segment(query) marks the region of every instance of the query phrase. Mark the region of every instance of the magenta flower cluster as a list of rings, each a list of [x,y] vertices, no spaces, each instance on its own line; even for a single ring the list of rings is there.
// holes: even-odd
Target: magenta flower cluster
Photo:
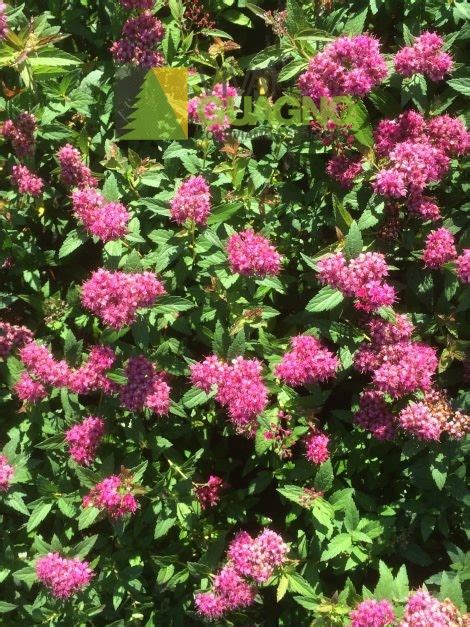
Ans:
[[[443,40],[437,33],[429,32],[424,32],[414,40],[413,44],[405,47],[398,51],[395,57],[394,62],[395,68],[398,73],[405,77],[410,77],[419,72],[434,81],[442,80],[452,69],[453,63],[452,57],[447,53],[443,51]]]
[[[6,14],[7,5],[5,3],[1,2],[0,3],[0,41],[2,41],[7,38],[6,37],[8,32],[8,22]]]
[[[198,225],[205,225],[209,216],[211,209],[211,201],[209,185],[206,179],[202,175],[192,176],[182,182],[171,201],[170,208],[170,214],[172,219],[179,224],[183,224],[187,221],[191,221]]]
[[[389,394],[396,398],[421,390],[426,390],[430,389],[438,363],[435,349],[423,343],[411,340],[412,326],[405,317],[397,316],[397,323],[393,324],[380,320],[374,320],[369,325],[369,329],[371,340],[362,344],[355,355],[355,366],[361,372],[371,374],[374,388],[380,392]]]
[[[44,185],[44,181],[38,176],[32,172],[24,165],[19,164],[14,166],[13,165],[11,179],[13,184],[17,187],[20,194],[28,194],[34,197],[39,196],[42,192]]]
[[[354,417],[356,423],[369,432],[378,440],[386,441],[393,440],[396,436],[397,431],[396,428],[395,418],[386,401],[383,393],[377,390],[364,390],[361,394],[359,404],[359,408]]]
[[[217,505],[220,500],[220,495],[222,491],[226,486],[225,483],[221,477],[214,475],[210,475],[206,483],[202,484],[195,484],[194,491],[195,495],[203,510]]]
[[[394,198],[406,198],[408,209],[426,220],[434,220],[440,217],[440,211],[433,198],[423,195],[426,186],[441,179],[448,171],[451,157],[462,155],[470,148],[470,135],[461,122],[447,115],[439,116],[426,121],[421,114],[414,111],[407,111],[394,120],[381,120],[375,131],[375,146],[378,157],[383,159],[384,166],[377,174],[373,183],[374,191],[384,196]]]
[[[170,406],[170,387],[167,382],[167,375],[157,369],[155,365],[143,356],[138,356],[129,358],[125,371],[127,379],[127,383],[120,388],[120,398],[122,405],[131,411],[138,411],[147,408],[158,415],[164,415],[168,414]]]
[[[247,276],[256,276],[260,277],[277,275],[280,271],[281,257],[275,248],[268,239],[248,228],[247,230],[231,235],[227,244],[227,251],[230,267],[232,272]]]
[[[57,157],[59,162],[60,172],[60,179],[66,186],[83,188],[86,187],[97,187],[97,181],[93,176],[89,167],[83,161],[80,152],[70,144],[67,144],[58,150]]]
[[[435,269],[440,267],[444,264],[455,259],[457,256],[457,252],[455,246],[453,234],[447,229],[442,227],[438,229],[431,231],[426,238],[426,245],[423,254],[423,259],[424,263],[427,267]]]
[[[154,0],[119,0],[120,4],[125,8],[129,10],[139,10],[143,11],[152,9],[154,5]]]
[[[307,71],[300,75],[298,82],[302,95],[308,96],[318,103],[322,97],[327,98],[347,95],[363,97],[367,94],[387,76],[387,68],[384,57],[380,53],[380,44],[376,39],[369,35],[364,34],[351,37],[343,36],[330,43],[319,53],[311,59]]]
[[[313,429],[304,439],[304,441],[306,452],[306,456],[309,462],[316,464],[321,464],[325,462],[329,459],[330,455],[328,448],[330,438],[325,433],[321,432],[317,429]]]
[[[94,507],[103,511],[112,519],[116,520],[133,513],[137,510],[138,506],[137,500],[132,492],[132,485],[120,475],[111,475],[100,482],[93,487],[88,495],[84,497],[82,503],[83,507]]]
[[[216,83],[212,90],[190,99],[188,105],[188,113],[190,120],[204,125],[217,141],[222,141],[226,138],[228,129],[230,128],[230,121],[226,113],[226,109],[232,109],[234,104],[234,100],[237,96],[237,92],[236,88],[228,84],[222,83]]]
[[[5,492],[8,490],[9,486],[14,474],[14,470],[13,466],[8,463],[8,459],[3,455],[0,454],[0,492]]]
[[[350,613],[351,627],[385,627],[395,622],[395,614],[392,604],[386,600],[381,600],[370,599],[363,601]]]
[[[338,289],[346,296],[355,298],[355,307],[368,313],[372,312],[382,306],[392,305],[396,298],[395,289],[383,280],[388,274],[388,267],[384,256],[380,253],[372,252],[362,253],[348,263],[343,254],[339,252],[325,257],[318,262],[317,269],[320,281]]]
[[[35,116],[28,112],[21,112],[15,120],[7,119],[3,124],[2,133],[5,139],[10,140],[15,154],[20,158],[30,156],[34,153],[35,145],[34,135],[37,125]]]
[[[7,322],[0,322],[0,358],[6,358],[15,349],[33,340],[33,334],[27,327],[23,326],[13,325]]]
[[[300,335],[291,338],[292,350],[285,353],[280,363],[276,367],[275,372],[277,377],[294,387],[302,385],[310,385],[319,382],[323,382],[333,377],[339,365],[338,358],[315,337],[308,335]]]
[[[148,11],[145,11],[134,17],[131,17],[124,23],[121,38],[117,41],[113,43],[110,50],[116,62],[123,64],[128,63],[144,68],[149,68],[163,65],[164,58],[161,52],[155,50],[156,46],[163,39],[164,33],[164,28],[160,20]]]
[[[342,153],[342,154],[335,155],[329,159],[326,168],[326,172],[344,188],[349,189],[352,187],[357,177],[363,171],[363,161],[361,156],[353,156]]]
[[[209,393],[213,385],[217,386],[216,400],[227,409],[231,421],[238,432],[253,437],[258,425],[256,418],[267,407],[268,397],[268,390],[262,379],[262,363],[256,359],[247,359],[243,357],[237,357],[230,363],[224,363],[215,356],[209,356],[204,361],[191,365],[191,381],[193,385]]]
[[[81,423],[74,425],[67,430],[65,434],[65,440],[69,448],[69,452],[72,459],[76,462],[81,465],[89,466],[93,461],[104,434],[105,426],[103,419],[93,416],[87,416]]]
[[[461,281],[465,283],[470,283],[470,249],[464,249],[461,255],[456,258],[456,264],[457,274]]]
[[[128,231],[127,226],[131,216],[125,206],[120,203],[114,202],[107,202],[101,193],[97,190],[88,186],[87,188],[74,190],[72,194],[72,204],[75,217],[80,221],[88,232],[106,242],[120,238],[126,235]]]
[[[37,559],[35,567],[36,574],[38,578],[51,592],[53,596],[61,599],[65,599],[77,593],[88,586],[93,576],[93,572],[88,562],[77,557],[71,559],[63,557],[58,553],[51,552]]]
[[[411,594],[408,600],[400,627],[427,627],[431,626],[448,627],[459,624],[458,622],[454,622],[457,613],[455,606],[438,600],[430,595],[426,590],[422,589]]]
[[[76,394],[87,394],[91,392],[100,390],[106,393],[114,392],[116,386],[105,374],[112,366],[115,360],[115,353],[110,347],[100,346],[91,347],[88,359],[80,367],[73,369],[69,367],[65,360],[57,361],[48,348],[32,340],[19,350],[20,358],[27,371],[22,373],[15,386],[15,390],[20,400],[33,403],[43,399],[47,396],[47,387],[65,387]]]
[[[269,529],[264,529],[255,539],[244,531],[237,534],[228,547],[227,554],[228,561],[214,578],[214,583],[211,591],[197,593],[195,599],[195,604],[198,611],[204,618],[211,620],[219,619],[228,612],[250,606],[254,601],[256,593],[256,585],[266,582],[287,559],[288,548],[280,535]]]
[[[84,307],[100,318],[102,322],[112,328],[119,329],[135,322],[138,310],[152,306],[157,298],[165,293],[163,285],[152,272],[128,273],[120,271],[110,271],[102,268],[93,272],[92,276],[82,286],[81,300]]]

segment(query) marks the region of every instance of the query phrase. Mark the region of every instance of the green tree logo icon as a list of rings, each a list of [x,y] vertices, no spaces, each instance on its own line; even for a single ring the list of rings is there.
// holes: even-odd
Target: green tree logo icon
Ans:
[[[180,140],[188,138],[188,103],[187,72],[186,68],[153,68],[148,71],[141,86],[133,107],[134,111],[131,115],[128,123],[123,129],[128,132],[121,136],[121,140]]]

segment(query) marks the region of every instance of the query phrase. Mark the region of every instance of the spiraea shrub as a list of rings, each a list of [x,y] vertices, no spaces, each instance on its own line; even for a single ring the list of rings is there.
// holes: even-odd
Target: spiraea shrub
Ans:
[[[470,81],[465,62],[470,12],[464,0],[326,0],[248,3],[241,0],[130,0],[19,2],[0,3],[0,528],[0,621],[2,625],[132,625],[172,627],[207,624],[250,626],[456,627],[468,625],[467,484],[470,275],[467,161],[470,139],[464,116]],[[189,137],[185,139],[122,139],[119,132],[118,76],[142,74],[155,67],[187,68]],[[140,125],[164,114],[143,96]]]

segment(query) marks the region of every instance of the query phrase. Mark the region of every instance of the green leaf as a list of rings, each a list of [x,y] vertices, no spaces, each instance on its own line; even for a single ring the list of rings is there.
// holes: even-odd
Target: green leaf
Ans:
[[[360,229],[355,221],[353,221],[346,236],[345,241],[344,251],[346,258],[348,261],[358,256],[362,252],[363,246],[363,241]]]
[[[359,512],[352,498],[348,503],[345,514],[345,518],[344,521],[346,530],[350,533],[355,530],[358,525],[360,519]]]
[[[339,555],[343,553],[349,554],[350,550],[352,547],[352,541],[350,535],[345,533],[340,533],[331,540],[329,544],[327,549],[322,553],[320,560],[322,561],[326,561],[330,560]]]
[[[394,578],[392,572],[386,565],[384,562],[380,561],[379,564],[379,580],[375,589],[374,594],[375,598],[380,599],[386,599],[393,600],[394,594]]]
[[[276,593],[276,598],[277,602],[281,601],[287,591],[289,584],[289,577],[285,575],[282,575],[279,582]]]
[[[314,599],[317,595],[316,590],[299,574],[294,572],[287,574],[289,590],[300,595]]]
[[[183,311],[185,311],[194,307],[194,304],[189,300],[183,297],[167,295],[164,295],[158,298],[157,302],[152,309],[154,311],[161,314],[168,314]]]
[[[330,286],[324,286],[309,302],[306,307],[306,311],[314,313],[333,309],[341,303],[344,299],[342,293],[338,290]]]
[[[32,511],[31,515],[27,524],[27,531],[29,532],[36,528],[46,517],[52,508],[52,503],[46,502],[41,502],[36,505]]]
[[[154,533],[154,539],[160,538],[166,535],[171,528],[173,527],[176,522],[177,518],[169,518],[167,519],[159,520],[156,525]]]
[[[92,525],[101,513],[99,509],[92,506],[88,507],[85,507],[81,512],[78,519],[78,529],[81,530],[85,529]]]
[[[66,238],[60,247],[58,255],[60,259],[61,259],[69,255],[81,246],[85,242],[89,239],[82,231],[73,230],[68,233]]]
[[[358,35],[363,32],[368,12],[368,7],[345,23],[343,30],[344,33],[350,35]]]
[[[439,490],[442,490],[446,482],[447,478],[447,472],[438,468],[434,466],[434,467],[431,468],[431,474]]]
[[[4,601],[0,601],[0,614],[4,614],[9,612],[12,611],[17,608],[17,605]]]
[[[59,433],[49,437],[35,445],[36,448],[43,450],[55,450],[60,449],[64,447],[64,438],[63,434]]]
[[[334,477],[332,465],[330,460],[328,460],[320,465],[317,471],[314,482],[314,489],[320,491],[325,492],[329,490],[332,486]]]
[[[205,403],[209,400],[210,396],[203,391],[197,388],[192,388],[187,392],[185,393],[182,399],[183,404],[187,407],[192,408],[201,405]]]
[[[232,216],[239,212],[243,207],[243,203],[237,201],[223,204],[213,209],[207,221],[207,225],[212,225],[221,223],[227,220]]]
[[[466,610],[466,606],[463,597],[462,587],[458,576],[449,575],[446,571],[442,575],[439,597],[442,601],[448,598],[464,613]]]
[[[448,85],[457,92],[466,96],[470,96],[470,78],[458,78],[454,79],[447,80]]]
[[[227,352],[227,360],[231,360],[235,358],[244,354],[245,350],[245,333],[243,328],[237,334],[231,344]]]
[[[94,534],[93,536],[89,536],[83,539],[83,540],[74,546],[73,555],[83,558],[87,556],[94,546],[99,536]]]
[[[102,189],[102,193],[105,198],[108,202],[116,202],[120,200],[121,196],[118,185],[116,177],[112,172],[106,180],[104,184]]]

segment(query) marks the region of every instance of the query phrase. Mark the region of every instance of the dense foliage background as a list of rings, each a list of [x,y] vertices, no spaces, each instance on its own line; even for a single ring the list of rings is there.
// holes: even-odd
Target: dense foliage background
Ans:
[[[422,254],[428,232],[444,225],[454,236],[459,255],[469,244],[464,161],[458,155],[433,191],[443,216],[436,224],[408,212],[400,199],[392,201],[377,194],[369,182],[375,170],[373,127],[411,108],[427,118],[438,115],[462,116],[470,83],[462,56],[469,36],[467,3],[441,0],[291,1],[284,6],[262,1],[256,6],[241,0],[156,1],[153,11],[166,29],[160,48],[166,65],[192,67],[191,95],[201,94],[224,79],[249,94],[298,94],[297,80],[315,54],[339,35],[375,34],[389,65],[389,76],[362,99],[353,97],[344,120],[355,152],[369,163],[350,190],[340,187],[325,170],[341,134],[325,140],[326,129],[261,123],[254,128],[232,129],[219,141],[193,124],[190,140],[178,142],[119,142],[115,139],[113,89],[116,68],[110,50],[130,12],[115,0],[11,3],[6,10],[10,32],[0,45],[2,122],[28,110],[37,120],[34,155],[25,157],[28,167],[45,180],[41,195],[20,194],[10,180],[12,167],[21,161],[7,138],[0,138],[0,314],[2,322],[25,326],[72,369],[86,360],[92,345],[110,346],[117,355],[108,377],[118,386],[126,383],[126,360],[142,354],[167,373],[172,402],[168,416],[124,409],[119,395],[96,392],[78,394],[65,387],[50,386],[45,400],[21,404],[13,389],[25,368],[16,349],[0,357],[1,448],[15,472],[8,490],[0,493],[0,610],[3,624],[192,625],[202,622],[194,607],[194,592],[210,588],[210,576],[221,567],[228,544],[241,529],[255,535],[268,526],[290,544],[289,560],[260,591],[254,606],[221,619],[235,625],[349,624],[348,614],[363,597],[390,598],[399,615],[409,591],[425,585],[437,598],[449,598],[463,612],[470,573],[465,552],[466,526],[465,438],[427,441],[402,432],[390,441],[380,441],[354,421],[360,394],[371,379],[353,368],[354,353],[367,336],[367,313],[356,310],[352,299],[319,282],[316,263],[325,253],[344,250],[351,259],[368,250],[384,253],[397,296],[392,309],[408,316],[415,326],[414,337],[437,349],[435,385],[447,392],[455,409],[465,412],[470,400],[465,389],[470,294],[452,262],[434,270],[424,265]],[[190,365],[214,353],[227,361],[240,355],[261,360],[270,396],[268,408],[259,415],[257,437],[238,435],[215,396],[190,385]],[[99,267],[156,274],[168,293],[140,312],[135,323],[114,331],[81,305],[80,287]],[[87,233],[73,214],[69,188],[61,181],[56,152],[68,142],[80,151],[108,202],[122,202],[132,214],[127,236],[105,243]],[[293,388],[275,377],[275,366],[289,347],[289,338],[306,332],[318,336],[341,361],[337,374],[326,382]],[[227,237],[250,226],[270,239],[284,259],[279,276],[241,277],[230,269],[225,248]],[[453,71],[437,82],[417,74],[405,79],[393,69],[393,55],[427,29],[440,33],[454,61]],[[34,561],[51,550],[88,559],[95,574],[90,585],[68,601],[56,600],[37,580]],[[82,504],[83,497],[104,477],[118,473],[127,468],[136,484],[137,512],[115,521]],[[170,202],[183,178],[202,175],[209,181],[212,207],[207,225],[188,229],[170,220]],[[105,438],[89,468],[73,462],[64,441],[64,431],[90,414],[105,419]],[[330,459],[319,466],[307,460],[302,439],[314,424],[329,436]],[[194,489],[214,474],[226,483],[216,506],[201,508]],[[267,439],[264,432],[277,430],[280,409],[289,415],[290,439]],[[377,319],[395,321],[391,306],[374,312]]]

